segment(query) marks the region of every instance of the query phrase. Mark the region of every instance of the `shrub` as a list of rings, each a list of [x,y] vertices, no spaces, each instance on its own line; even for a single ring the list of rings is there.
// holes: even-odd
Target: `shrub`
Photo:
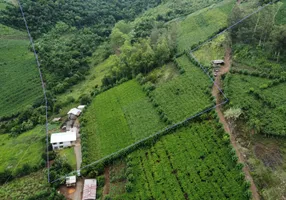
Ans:
[[[133,182],[134,180],[134,176],[131,172],[127,177],[127,179],[129,182]]]
[[[105,194],[104,200],[112,200],[112,199],[108,193],[106,196]]]
[[[133,188],[133,184],[129,182],[127,184],[126,182],[125,188],[128,193],[132,192]]]

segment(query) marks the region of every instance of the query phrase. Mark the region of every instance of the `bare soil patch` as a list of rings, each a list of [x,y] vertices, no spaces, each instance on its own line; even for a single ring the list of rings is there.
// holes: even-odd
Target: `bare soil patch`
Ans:
[[[105,184],[103,190],[103,195],[109,194],[110,188],[110,174],[109,176],[110,167],[108,166],[109,167],[105,167],[104,174],[105,180]]]
[[[269,168],[275,169],[275,167],[283,164],[283,160],[282,155],[278,147],[273,145],[269,145],[269,146],[259,143],[254,146],[254,150],[255,156],[261,160],[264,164],[267,167],[271,167]]]

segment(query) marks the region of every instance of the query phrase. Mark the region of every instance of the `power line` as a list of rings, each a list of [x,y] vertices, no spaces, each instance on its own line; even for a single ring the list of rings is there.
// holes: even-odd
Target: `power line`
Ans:
[[[18,0],[19,7],[24,21],[25,25],[29,38],[33,51],[36,61],[40,78],[43,92],[45,101],[45,122],[46,140],[46,144],[47,158],[47,162],[48,178],[48,182],[50,182],[50,174],[49,157],[48,148],[49,144],[48,129],[48,101],[46,93],[45,85],[42,74],[40,66],[40,64],[37,53],[36,52],[32,36],[31,35],[29,29],[22,6],[20,0]]]

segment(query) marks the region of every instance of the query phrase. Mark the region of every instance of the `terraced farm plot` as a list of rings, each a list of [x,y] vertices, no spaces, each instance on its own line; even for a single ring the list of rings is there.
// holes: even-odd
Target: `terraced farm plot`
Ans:
[[[210,97],[210,90],[211,82],[206,74],[200,68],[195,66],[191,63],[186,55],[184,55],[176,60],[179,64],[186,72],[182,75],[174,78],[168,82],[164,84],[160,85],[151,93],[157,103],[162,109],[166,115],[173,123],[181,121],[198,113],[211,106],[212,104]]]
[[[109,154],[117,151],[141,139],[153,134],[167,126],[162,121],[161,123],[159,116],[148,100],[140,85],[134,80],[132,80],[109,90],[97,96],[92,103],[83,117],[87,119],[87,123],[85,129],[87,131],[88,137],[87,147],[90,154],[89,158],[93,161]]]
[[[285,104],[286,98],[285,83],[270,87],[266,89],[262,89],[273,81],[267,79],[244,75],[235,74],[230,76],[230,78],[226,80],[225,84],[226,84],[225,90],[230,100],[230,106],[235,107],[241,108],[247,117],[248,121],[248,127],[252,130],[260,132],[264,134],[279,135],[286,135],[286,127],[285,123],[286,117],[286,109]]]
[[[29,42],[26,35],[23,33],[7,27],[0,24],[0,86],[0,117],[5,116],[9,116],[22,110],[28,105],[32,105],[36,99],[42,96],[42,92],[39,75],[38,73],[33,54],[28,50]]]
[[[133,188],[131,193],[125,193],[123,198],[118,197],[117,199],[191,199],[195,200],[208,199],[235,199],[239,200],[248,199],[246,196],[246,190],[243,184],[243,179],[241,175],[242,171],[236,168],[236,162],[232,160],[232,157],[226,144],[222,142],[222,137],[212,121],[205,122],[199,123],[192,123],[189,127],[183,128],[171,135],[165,136],[153,146],[149,149],[145,149],[139,150],[133,153],[128,157],[127,166],[131,166],[127,170],[129,174],[128,177],[134,176],[132,183]]]
[[[8,134],[0,134],[0,153],[1,151],[0,160],[0,172],[2,172],[6,169],[11,171],[13,175],[17,175],[17,170],[21,168],[26,164],[32,167],[35,167],[40,165],[42,159],[41,156],[43,152],[44,154],[45,148],[45,144],[43,140],[45,136],[43,127],[37,127],[30,131],[23,133],[17,137],[12,137]]]
[[[227,22],[228,16],[232,9],[235,3],[236,2],[232,0],[228,0],[218,4],[214,6],[209,7],[194,13],[190,15],[180,23],[178,33],[178,52],[182,52],[185,50],[190,50],[191,46],[197,44],[206,40],[212,35],[217,32],[221,29],[227,26]]]

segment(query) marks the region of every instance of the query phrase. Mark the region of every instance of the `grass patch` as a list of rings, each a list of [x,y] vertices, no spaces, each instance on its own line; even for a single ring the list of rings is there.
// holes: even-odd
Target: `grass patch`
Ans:
[[[223,2],[198,11],[190,15],[180,23],[178,33],[178,52],[183,52],[184,50],[188,50],[194,45],[199,43],[197,42],[203,42],[216,32],[223,28],[227,26],[227,20],[228,16],[232,9],[234,5],[235,1],[231,0]]]
[[[199,123],[193,123],[188,127],[179,129],[175,134],[166,136],[160,139],[155,145],[150,148],[139,150],[131,154],[127,159],[128,170],[129,174],[127,178],[132,187],[132,191],[124,195],[124,199],[184,199],[187,197],[190,199],[217,199],[248,199],[244,196],[245,190],[243,183],[243,178],[241,178],[241,170],[236,168],[236,161],[233,161],[230,153],[230,149],[222,139],[221,132],[219,133],[213,121]],[[117,199],[122,199],[120,195]]]
[[[45,148],[45,144],[43,140],[45,136],[43,127],[38,126],[32,130],[27,132],[23,133],[17,137],[11,137],[7,134],[0,134],[0,150],[1,154],[0,161],[0,171],[2,172],[6,169],[11,170],[13,175],[17,175],[17,170],[23,167],[24,164],[27,164],[32,167],[37,167],[41,164],[42,158],[42,153],[44,153]]]
[[[76,170],[77,168],[76,158],[75,154],[74,149],[73,147],[69,148],[66,148],[58,151],[59,156],[63,158],[63,160],[66,160],[68,164],[72,167],[73,170]]]
[[[8,116],[12,114],[20,111],[28,105],[32,105],[36,99],[42,96],[42,90],[39,76],[35,62],[34,55],[28,50],[29,42],[27,39],[23,39],[24,35],[23,33],[7,27],[0,24],[0,53],[0,85],[1,83],[0,92],[0,116]]]
[[[176,60],[186,72],[182,75],[175,78],[164,84],[158,86],[151,94],[167,116],[173,123],[181,121],[188,117],[192,116],[208,107],[212,104],[210,97],[210,90],[211,82],[209,79],[200,68],[195,66],[191,63],[186,55],[184,55]]]
[[[146,96],[141,87],[134,79],[111,89],[97,96],[93,101],[84,115],[84,118],[88,120],[83,131],[87,131],[88,137],[87,146],[89,154],[89,159],[93,161],[123,148],[162,129],[166,125],[160,121],[159,117]]]

